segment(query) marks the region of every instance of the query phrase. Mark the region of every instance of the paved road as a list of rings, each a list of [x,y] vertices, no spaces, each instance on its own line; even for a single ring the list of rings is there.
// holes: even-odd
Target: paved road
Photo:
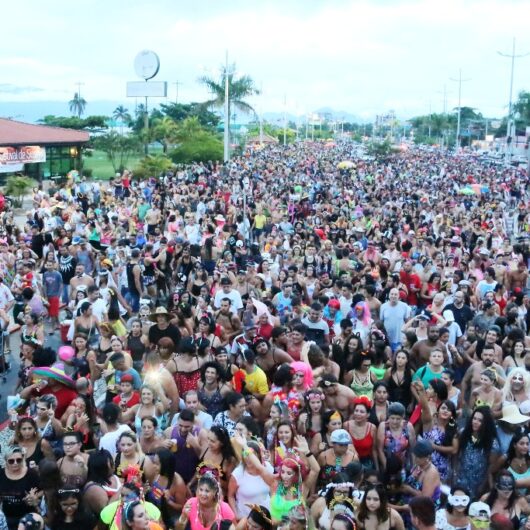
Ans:
[[[18,379],[20,344],[20,332],[16,332],[9,337],[9,341],[11,352],[6,358],[10,364],[10,369],[6,375],[5,383],[0,373],[0,423],[4,422],[8,417],[7,412],[7,395],[13,395]],[[26,220],[26,211],[31,210],[31,198],[26,198],[23,202],[23,208],[16,210],[14,218],[15,224],[23,226]],[[56,351],[61,344],[60,337],[58,333],[46,335],[45,347],[50,347]]]

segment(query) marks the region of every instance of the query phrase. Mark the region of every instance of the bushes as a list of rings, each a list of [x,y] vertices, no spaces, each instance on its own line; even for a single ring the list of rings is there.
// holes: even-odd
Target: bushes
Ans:
[[[18,176],[14,175],[7,178],[5,189],[5,195],[13,197],[13,205],[16,207],[21,207],[22,205],[23,198],[29,191],[31,189],[36,186],[36,182],[32,179],[28,177],[24,176]]]
[[[186,164],[196,162],[206,162],[210,160],[223,160],[223,143],[218,137],[205,131],[201,131],[188,138],[182,140],[177,147],[170,152],[170,156],[174,163],[181,163]]]

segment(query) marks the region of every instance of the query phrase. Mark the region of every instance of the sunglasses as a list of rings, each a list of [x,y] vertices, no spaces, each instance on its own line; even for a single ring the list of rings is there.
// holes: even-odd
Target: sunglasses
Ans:
[[[23,458],[10,458],[6,460],[8,464],[18,464],[23,462]]]

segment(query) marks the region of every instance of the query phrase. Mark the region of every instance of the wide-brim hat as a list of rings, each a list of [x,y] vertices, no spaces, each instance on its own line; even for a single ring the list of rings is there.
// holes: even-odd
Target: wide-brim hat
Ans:
[[[517,405],[515,404],[505,405],[502,409],[502,416],[499,420],[512,424],[520,424],[528,422],[530,419],[530,417],[525,415],[521,413]]]
[[[169,320],[171,320],[172,316],[167,310],[165,307],[160,306],[156,308],[154,312],[149,315],[149,320],[153,321],[151,322],[156,322],[158,316],[164,316]]]
[[[59,362],[49,367],[36,367],[31,370],[29,374],[52,379],[58,382],[70,387],[74,387],[75,385],[74,380],[65,373],[64,364]]]

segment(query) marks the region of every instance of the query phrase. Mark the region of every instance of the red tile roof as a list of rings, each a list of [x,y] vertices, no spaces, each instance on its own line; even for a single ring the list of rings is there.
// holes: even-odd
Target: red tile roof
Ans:
[[[88,142],[89,136],[88,132],[49,126],[31,124],[0,118],[0,146],[34,145],[53,144],[75,144]]]

